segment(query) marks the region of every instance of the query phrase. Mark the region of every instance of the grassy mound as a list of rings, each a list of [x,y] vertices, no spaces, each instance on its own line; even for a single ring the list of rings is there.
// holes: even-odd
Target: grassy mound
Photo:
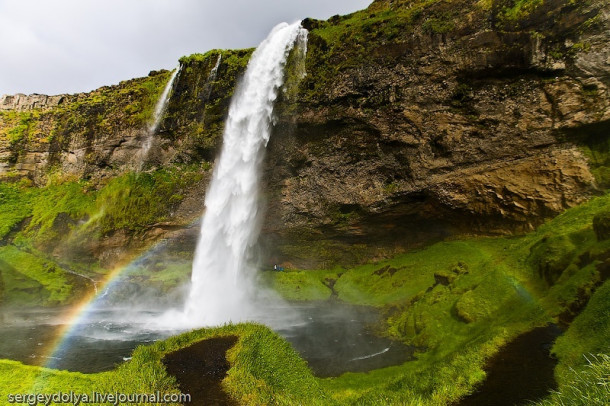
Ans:
[[[12,361],[0,360],[0,381],[4,383],[0,389],[0,398],[7,399],[8,394],[70,392],[89,395],[94,391],[101,393],[170,393],[179,393],[174,377],[168,375],[161,360],[165,354],[184,348],[198,341],[214,337],[239,336],[237,344],[226,354],[231,367],[223,383],[224,390],[241,404],[272,404],[285,405],[308,404],[328,404],[329,399],[322,390],[318,381],[312,376],[305,363],[284,340],[264,326],[252,324],[239,324],[210,329],[202,329],[176,336],[149,346],[140,346],[134,351],[132,359],[109,372],[94,374],[85,374],[34,367]]]

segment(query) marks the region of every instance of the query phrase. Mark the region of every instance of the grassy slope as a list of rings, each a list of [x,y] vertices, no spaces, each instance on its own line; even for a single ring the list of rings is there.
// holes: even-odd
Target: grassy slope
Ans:
[[[242,404],[269,404],[288,405],[311,404],[329,404],[330,400],[322,390],[318,381],[312,376],[305,363],[287,343],[266,327],[253,324],[226,325],[220,328],[198,330],[173,337],[149,346],[141,346],[134,351],[132,359],[109,372],[88,375],[63,371],[57,371],[24,365],[13,361],[0,361],[0,399],[6,399],[9,393],[53,393],[61,390],[65,392],[71,390],[77,393],[105,392],[136,393],[174,393],[178,392],[174,378],[166,373],[161,360],[165,354],[206,338],[235,335],[239,336],[239,342],[226,354],[231,367],[223,383],[226,391]]]
[[[444,242],[385,261],[353,268],[311,272],[293,271],[268,275],[271,285],[289,299],[325,299],[331,293],[324,283],[327,278],[338,278],[334,286],[339,298],[350,303],[363,303],[379,307],[387,314],[387,321],[382,330],[388,335],[411,344],[427,348],[417,361],[364,374],[348,374],[323,381],[326,388],[340,403],[392,402],[410,404],[444,404],[472,390],[472,385],[484,379],[483,366],[486,358],[515,336],[536,326],[552,322],[571,305],[588,295],[600,278],[598,267],[610,250],[610,241],[597,241],[592,228],[592,219],[596,214],[610,210],[610,195],[607,194],[566,212],[526,236],[515,238],[482,238]],[[582,353],[609,353],[604,347],[610,326],[606,306],[610,296],[605,287],[597,292],[591,303],[555,347],[561,363],[557,373],[561,384],[570,380],[570,367],[583,367]],[[435,284],[435,278],[450,284]]]
[[[116,230],[125,230],[130,233],[136,234],[145,230],[151,225],[168,219],[171,212],[184,198],[186,189],[201,180],[203,172],[209,169],[209,164],[175,166],[146,173],[127,173],[108,180],[104,185],[94,185],[86,181],[52,178],[47,186],[40,188],[32,187],[25,181],[14,183],[0,183],[0,240],[4,239],[5,246],[0,246],[0,275],[3,281],[0,298],[12,304],[27,305],[52,305],[69,303],[79,297],[81,285],[75,284],[74,276],[69,274],[64,265],[57,264],[50,254],[55,248],[70,247],[73,252],[80,250],[88,254],[88,244]],[[98,272],[104,272],[88,255],[84,264],[83,258],[61,258],[69,265],[84,274],[96,278]],[[173,271],[165,277],[176,279]]]

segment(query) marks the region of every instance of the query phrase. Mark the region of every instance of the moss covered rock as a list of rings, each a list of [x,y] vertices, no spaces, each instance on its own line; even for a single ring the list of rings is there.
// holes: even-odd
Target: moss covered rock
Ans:
[[[531,248],[529,260],[532,265],[538,270],[538,275],[550,285],[554,284],[560,277],[564,271],[572,262],[575,255],[576,247],[567,235],[547,235],[540,240]]]
[[[593,220],[593,227],[597,237],[599,241],[610,239],[610,211],[606,211],[595,216]]]

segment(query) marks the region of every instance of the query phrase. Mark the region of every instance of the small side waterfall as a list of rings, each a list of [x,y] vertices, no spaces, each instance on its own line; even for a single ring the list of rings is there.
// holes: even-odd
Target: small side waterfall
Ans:
[[[149,137],[154,135],[157,131],[167,107],[170,98],[170,94],[173,88],[175,80],[178,77],[182,67],[180,64],[177,68],[175,68],[158,101],[155,108],[152,125],[151,123],[148,130],[149,134]]]
[[[284,68],[289,54],[297,40],[306,38],[307,32],[299,23],[290,24],[282,23],[275,27],[252,55],[244,76],[236,91],[231,103],[223,137],[223,145],[205,201],[205,211],[193,266],[191,289],[182,316],[186,325],[212,325],[230,321],[243,320],[252,314],[253,306],[251,289],[254,267],[249,261],[249,253],[259,234],[259,173],[266,146],[270,136],[274,103],[284,82]]]
[[[211,70],[207,80],[206,83],[205,100],[209,99],[212,89],[212,83],[216,80],[218,71],[222,58],[222,54],[219,54],[215,64],[213,68]]]
[[[149,125],[146,138],[139,152],[138,166],[138,170],[141,170],[151,149],[155,133],[156,133],[160,125],[168,105],[173,87],[177,77],[178,77],[182,67],[180,64],[172,73],[156,105],[153,117],[152,123]]]

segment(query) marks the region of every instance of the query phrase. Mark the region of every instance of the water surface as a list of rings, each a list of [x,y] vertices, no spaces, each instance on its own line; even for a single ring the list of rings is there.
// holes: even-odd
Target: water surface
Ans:
[[[30,365],[42,365],[58,369],[88,373],[107,371],[128,359],[136,346],[151,343],[181,332],[173,330],[158,330],[150,327],[150,320],[161,313],[115,308],[92,312],[79,324],[67,329],[66,320],[61,317],[66,311],[54,310],[20,311],[3,312],[4,321],[0,327],[0,358],[17,360]],[[306,360],[315,374],[322,377],[336,376],[346,372],[361,372],[399,364],[412,359],[412,348],[376,335],[371,331],[380,318],[375,309],[332,302],[268,308],[256,321],[266,324],[291,343],[297,352]]]

